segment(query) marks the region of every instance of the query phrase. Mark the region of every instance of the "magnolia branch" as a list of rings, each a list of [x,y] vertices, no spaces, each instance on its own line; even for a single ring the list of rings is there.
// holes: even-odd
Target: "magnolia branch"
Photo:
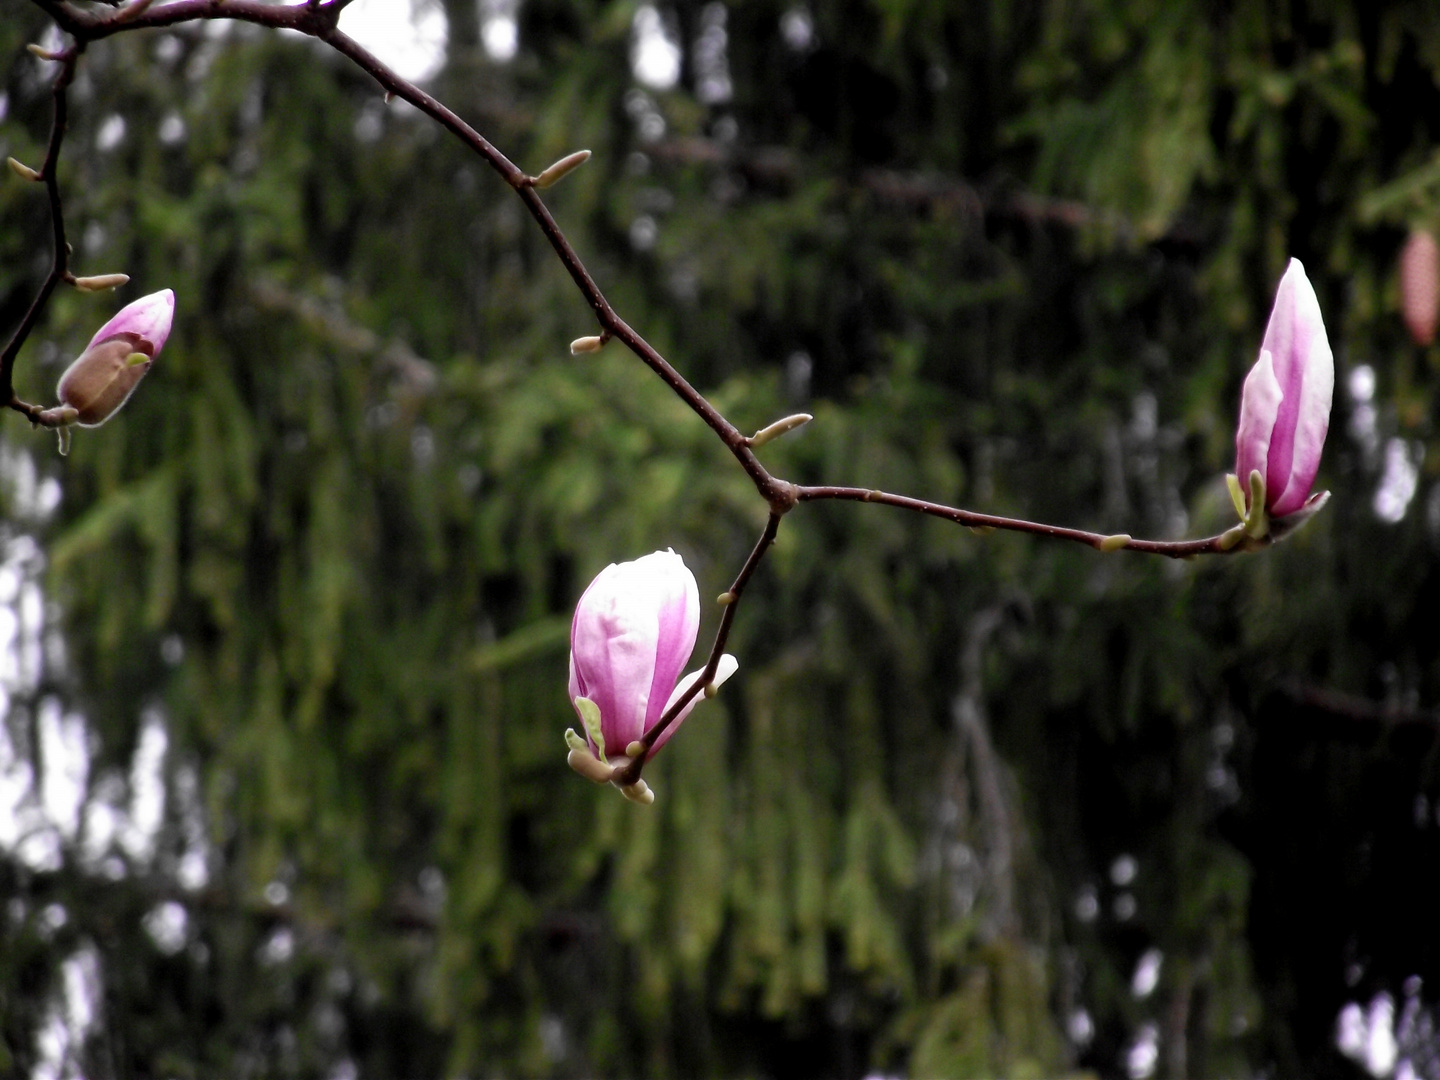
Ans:
[[[936,503],[868,489],[825,486],[799,487],[771,474],[757,458],[751,442],[614,310],[540,197],[537,182],[443,103],[400,76],[338,28],[338,17],[349,0],[310,0],[304,5],[276,6],[254,0],[175,0],[152,7],[152,0],[135,0],[113,12],[97,13],[79,10],[63,0],[34,0],[78,43],[62,57],[63,68],[56,82],[56,120],[43,174],[49,192],[56,233],[56,262],[5,354],[0,379],[0,397],[9,388],[14,359],[57,283],[68,275],[59,195],[54,166],[64,128],[64,88],[73,74],[77,54],[88,42],[128,31],[222,18],[301,32],[325,42],[371,76],[389,94],[402,98],[441,125],[486,161],[519,196],[594,313],[601,330],[595,348],[612,338],[619,340],[664,381],[717,435],[753,481],[776,521],[800,502],[832,499],[873,502],[939,517],[977,529],[1002,529],[1082,543],[1102,551],[1126,550],[1177,558],[1253,549],[1267,540],[1249,538],[1237,545],[1228,534],[1195,541],[1146,541],[973,512]],[[11,391],[9,404],[34,420],[41,411],[16,399]],[[768,546],[768,541],[752,552],[749,572]],[[733,604],[721,626],[727,632]]]
[[[34,423],[44,423],[43,408],[23,402],[14,391],[13,372],[18,353],[39,319],[55,288],[62,281],[76,281],[69,270],[69,247],[66,237],[62,204],[57,175],[59,159],[67,124],[67,90],[74,76],[80,51],[84,48],[84,39],[77,39],[77,44],[54,57],[61,66],[52,87],[53,107],[52,122],[45,159],[34,178],[42,181],[46,189],[51,217],[53,252],[51,267],[37,294],[0,356],[0,399],[8,407],[24,414]],[[12,170],[18,174],[25,168],[12,160]]]

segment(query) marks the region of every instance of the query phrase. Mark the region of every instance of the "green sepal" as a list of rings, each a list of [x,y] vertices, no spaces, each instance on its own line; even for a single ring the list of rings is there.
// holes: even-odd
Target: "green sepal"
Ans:
[[[601,762],[607,763],[605,742],[601,729],[601,713],[598,705],[592,700],[585,697],[576,697],[573,702],[581,717],[586,731],[598,752],[598,757]]]
[[[1265,507],[1266,487],[1265,479],[1258,469],[1252,469],[1249,477],[1250,497],[1250,510],[1244,521],[1246,535],[1254,539],[1262,539],[1269,533],[1269,522]]]
[[[145,364],[151,361],[152,357],[142,352],[137,351],[128,354],[125,362],[127,366],[136,366]]]
[[[1246,521],[1247,513],[1244,490],[1237,475],[1232,473],[1226,475],[1226,482],[1229,493],[1238,516],[1242,522]]]

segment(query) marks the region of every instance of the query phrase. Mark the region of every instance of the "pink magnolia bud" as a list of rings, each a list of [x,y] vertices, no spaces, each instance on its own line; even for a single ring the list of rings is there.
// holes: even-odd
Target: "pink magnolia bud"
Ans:
[[[1333,358],[1315,293],[1299,261],[1292,258],[1280,284],[1257,362],[1244,383],[1237,437],[1237,474],[1241,488],[1248,492],[1250,472],[1257,470],[1264,481],[1265,509],[1271,517],[1282,518],[1304,508],[1318,469],[1329,422],[1334,380]]]
[[[1410,235],[1399,257],[1399,279],[1402,313],[1406,325],[1417,345],[1428,346],[1434,341],[1437,329],[1437,318],[1440,314],[1440,246],[1430,231],[1414,230]]]
[[[623,754],[661,719],[665,712],[704,672],[697,671],[676,682],[693,649],[699,625],[699,601],[695,577],[672,550],[605,567],[582,595],[572,622],[569,692],[572,700],[587,699],[599,709],[600,746],[586,724],[587,746],[598,756]],[[656,741],[651,754],[664,744],[704,694],[696,694]],[[720,662],[714,683],[723,683],[739,666],[727,653]],[[586,714],[576,705],[583,724]]]
[[[174,293],[167,289],[139,299],[124,307],[95,334],[86,349],[63,374],[57,387],[57,394],[62,404],[76,410],[75,423],[88,427],[101,425],[123,405],[150,367],[169,336],[173,317]]]

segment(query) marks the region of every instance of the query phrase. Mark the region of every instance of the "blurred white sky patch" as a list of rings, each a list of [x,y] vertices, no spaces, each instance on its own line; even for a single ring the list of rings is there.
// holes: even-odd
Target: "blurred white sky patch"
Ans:
[[[712,0],[701,11],[701,30],[696,40],[693,53],[697,77],[697,96],[703,104],[714,105],[728,102],[733,96],[733,86],[728,61],[727,9],[720,0]]]
[[[681,63],[681,47],[666,26],[658,10],[652,4],[644,4],[636,10],[632,24],[633,36],[631,56],[632,71],[638,81],[656,90],[668,90],[678,82]]]
[[[1373,501],[1374,513],[1383,521],[1394,524],[1402,520],[1417,489],[1420,468],[1424,455],[1424,444],[1417,441],[1412,445],[1397,437],[1393,437],[1386,442],[1384,471]]]
[[[80,1069],[79,1054],[86,1038],[98,1023],[101,987],[99,957],[94,947],[88,945],[66,959],[62,967],[62,989],[50,1007],[37,1039],[39,1058],[31,1075],[32,1080],[78,1080],[84,1076]]]
[[[39,709],[39,728],[41,757],[43,766],[41,795],[45,815],[67,841],[73,841],[78,831],[82,807],[85,800],[90,758],[87,731],[83,717],[76,713],[65,714],[58,700],[46,697]]]
[[[480,0],[481,40],[487,54],[492,60],[502,63],[511,60],[518,50],[518,0]]]
[[[148,862],[154,853],[156,837],[164,815],[165,795],[163,765],[169,739],[159,710],[153,707],[145,711],[140,738],[133,758],[129,788],[131,799],[129,818],[118,830],[118,841],[132,859],[142,864]]]
[[[354,38],[403,78],[413,82],[423,82],[437,73],[444,64],[449,24],[438,0],[355,0],[340,15],[339,28]]]
[[[1397,1046],[1395,1036],[1395,1003],[1390,994],[1381,992],[1373,998],[1366,1009],[1353,1002],[1343,1007],[1337,1020],[1336,1046],[1340,1051],[1361,1065],[1375,1077],[1386,1077],[1391,1075],[1397,1064]]]

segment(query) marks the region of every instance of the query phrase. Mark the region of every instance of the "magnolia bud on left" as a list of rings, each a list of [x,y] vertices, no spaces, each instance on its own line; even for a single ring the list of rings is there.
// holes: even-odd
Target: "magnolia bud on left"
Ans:
[[[63,374],[57,387],[57,395],[62,403],[75,411],[74,423],[87,427],[99,426],[119,410],[149,369],[169,335],[173,318],[174,298],[172,290],[163,290],[133,302],[118,313],[97,332],[85,350]]]

